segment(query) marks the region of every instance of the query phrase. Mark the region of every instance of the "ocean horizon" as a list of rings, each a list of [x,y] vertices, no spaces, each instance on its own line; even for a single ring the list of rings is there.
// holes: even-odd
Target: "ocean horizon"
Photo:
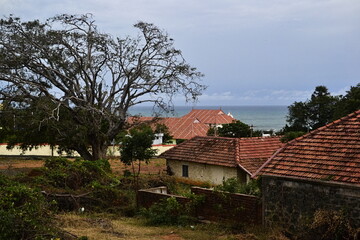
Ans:
[[[234,118],[249,125],[252,125],[255,130],[270,130],[279,131],[285,126],[286,122],[286,116],[288,113],[288,106],[274,105],[275,106],[268,105],[264,106],[200,106],[174,106],[174,112],[161,114],[160,116],[165,117],[180,117],[188,113],[193,109],[220,109],[227,114],[231,114]],[[154,116],[154,112],[152,106],[137,106],[130,109],[129,112],[132,115],[150,116]]]

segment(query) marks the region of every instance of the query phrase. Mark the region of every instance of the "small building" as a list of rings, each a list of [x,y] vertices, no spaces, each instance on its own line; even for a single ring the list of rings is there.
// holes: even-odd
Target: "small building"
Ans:
[[[203,136],[197,136],[174,147],[161,154],[160,157],[165,158],[167,163],[168,170],[174,175],[178,177],[182,177],[214,184],[220,184],[225,180],[231,178],[237,178],[243,182],[248,182],[253,175],[274,152],[282,146],[279,137],[270,137],[264,138],[260,137],[246,138],[231,138]]]
[[[281,224],[295,227],[309,218],[318,210],[343,210],[355,227],[360,227],[360,110],[309,133],[288,143],[268,160],[256,174],[262,176],[262,190],[265,224],[269,226]]]

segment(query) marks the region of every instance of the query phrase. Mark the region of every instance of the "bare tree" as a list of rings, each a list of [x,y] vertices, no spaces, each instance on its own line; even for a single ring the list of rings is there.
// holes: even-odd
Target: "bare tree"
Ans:
[[[76,150],[83,158],[94,160],[105,157],[107,148],[114,137],[124,128],[129,107],[146,102],[151,102],[156,106],[164,110],[168,110],[172,103],[171,99],[177,94],[183,94],[187,100],[195,100],[206,87],[198,82],[202,74],[185,62],[180,50],[174,48],[173,41],[167,33],[152,24],[139,22],[133,26],[139,29],[139,34],[136,38],[128,37],[116,39],[107,34],[102,33],[98,30],[92,15],[68,15],[64,14],[53,17],[42,23],[38,20],[23,22],[19,18],[11,16],[5,19],[0,20],[0,98],[3,102],[4,110],[8,106],[15,108],[25,108],[32,105],[40,99],[46,99],[47,104],[37,105],[36,109],[43,112],[43,119],[36,118],[38,122],[39,128],[51,120],[51,133],[55,143],[68,149]],[[65,111],[66,119],[60,114]],[[78,132],[75,128],[82,128]]]

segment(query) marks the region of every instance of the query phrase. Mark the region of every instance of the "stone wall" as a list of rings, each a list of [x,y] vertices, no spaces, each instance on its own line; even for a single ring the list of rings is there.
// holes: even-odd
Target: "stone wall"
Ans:
[[[316,210],[320,209],[331,210],[342,210],[348,215],[354,227],[360,227],[360,187],[348,184],[336,183],[327,181],[315,180],[307,180],[282,177],[262,176],[262,188],[265,226],[283,225],[291,229],[296,229],[296,227],[314,214]]]

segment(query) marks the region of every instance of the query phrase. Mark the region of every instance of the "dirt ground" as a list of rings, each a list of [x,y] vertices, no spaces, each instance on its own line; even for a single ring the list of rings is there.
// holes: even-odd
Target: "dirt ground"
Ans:
[[[38,168],[44,166],[44,160],[29,158],[19,157],[21,158],[9,157],[0,158],[0,170],[5,171],[25,171],[23,172],[29,171],[34,168]],[[166,170],[166,161],[163,159],[151,159],[149,164],[141,163],[141,172],[144,174],[157,174],[162,172]],[[111,166],[114,173],[121,175],[127,170],[131,171],[131,166],[126,166],[118,159],[110,159],[109,161]]]

